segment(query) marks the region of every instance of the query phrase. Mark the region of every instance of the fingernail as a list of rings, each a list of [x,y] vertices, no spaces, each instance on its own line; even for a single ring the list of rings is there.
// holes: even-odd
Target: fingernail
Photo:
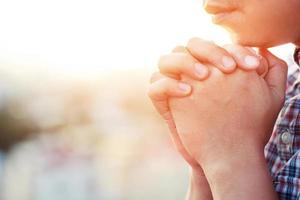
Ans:
[[[255,58],[257,57],[247,55],[246,57],[245,55],[244,61],[247,66],[247,67],[251,68],[255,68],[259,66],[259,62],[258,58]]]
[[[182,91],[186,93],[190,92],[191,88],[191,86],[187,84],[183,83],[179,83],[179,89]]]
[[[195,66],[196,73],[198,77],[203,78],[207,75],[208,71],[207,67],[200,63],[196,63]]]
[[[222,59],[223,66],[226,68],[234,68],[235,66],[235,61],[231,58],[227,56],[224,56]]]

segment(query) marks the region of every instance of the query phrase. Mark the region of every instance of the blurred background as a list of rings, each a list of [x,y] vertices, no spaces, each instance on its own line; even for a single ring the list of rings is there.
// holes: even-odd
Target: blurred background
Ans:
[[[211,24],[210,17],[203,12],[201,0],[151,0],[16,0],[2,0],[0,4],[0,182],[0,200],[92,200],[96,199],[111,200],[175,200],[183,199],[188,186],[188,167],[174,149],[168,135],[167,127],[154,110],[146,95],[149,77],[156,69],[156,64],[160,55],[168,53],[174,46],[186,44],[189,38],[196,36],[215,41],[221,45],[230,41],[226,33],[221,29]],[[276,54],[290,62],[293,48],[290,44],[271,50]]]

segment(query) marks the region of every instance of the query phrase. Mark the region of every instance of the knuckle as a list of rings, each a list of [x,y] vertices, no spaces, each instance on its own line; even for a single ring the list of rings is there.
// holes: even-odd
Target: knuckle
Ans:
[[[180,45],[178,46],[177,46],[174,48],[173,48],[172,52],[185,52],[186,50],[184,46]]]
[[[160,56],[160,57],[158,61],[158,67],[160,68],[165,65],[165,63],[169,55],[164,55]]]
[[[231,52],[240,51],[242,49],[239,45],[235,44],[227,44],[225,45],[224,45],[221,47],[229,52]]]
[[[166,79],[164,78],[162,78],[158,80],[153,83],[151,83],[148,89],[148,93],[147,91],[148,96],[152,97],[152,98],[156,96],[162,92],[166,86]]]
[[[182,57],[180,65],[179,65],[181,70],[186,69],[192,66],[194,62],[191,57],[191,56],[187,54],[183,54],[185,55],[182,55]]]
[[[162,78],[161,81],[160,79],[158,83],[159,87],[160,88],[166,90],[168,90],[171,86],[171,81],[170,80],[166,78]]]
[[[185,69],[192,65],[193,62],[191,56],[185,53],[177,53],[175,54],[162,56],[159,62],[158,67],[159,71],[164,74],[164,73],[177,72],[181,72],[185,71]]]
[[[151,85],[150,86],[148,89],[147,94],[149,98],[153,101],[158,101],[165,92],[163,91],[165,91],[163,86],[159,85],[157,85],[156,83]]]
[[[194,47],[199,45],[200,44],[204,42],[204,40],[200,38],[196,37],[192,37],[194,38],[189,39],[187,45],[188,48],[194,48]]]
[[[286,62],[282,60],[279,60],[278,64],[284,67],[287,67],[288,66]]]
[[[151,84],[148,88],[147,92],[147,96],[151,99],[153,99],[155,95],[154,89],[152,85]]]
[[[156,81],[157,81],[157,80],[161,74],[158,72],[154,72],[151,76],[149,82],[152,83]]]
[[[187,46],[190,47],[192,47],[197,46],[203,44],[201,45],[212,46],[216,46],[216,44],[211,40],[205,40],[200,38],[194,37],[192,38],[188,41],[188,42]]]
[[[189,39],[187,44],[192,44],[199,40],[201,40],[201,39],[197,37],[193,37]]]
[[[172,67],[176,67],[180,69],[185,66],[189,64],[190,64],[190,59],[191,59],[189,55],[186,53],[177,53],[175,54],[174,55],[174,56],[172,60],[173,60],[173,64],[174,66]]]
[[[188,43],[186,48],[193,54],[194,53],[201,55],[207,57],[205,56],[211,57],[215,54],[218,54],[219,50],[222,49],[222,48],[217,45],[212,41],[209,41],[197,38],[192,38]],[[215,53],[210,53],[213,52]]]

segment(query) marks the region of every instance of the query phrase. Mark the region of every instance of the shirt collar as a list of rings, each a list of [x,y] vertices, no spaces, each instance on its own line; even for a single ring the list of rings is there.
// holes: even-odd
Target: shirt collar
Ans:
[[[293,57],[295,62],[298,64],[299,67],[300,63],[299,65],[300,56],[300,47],[296,47],[294,53]]]

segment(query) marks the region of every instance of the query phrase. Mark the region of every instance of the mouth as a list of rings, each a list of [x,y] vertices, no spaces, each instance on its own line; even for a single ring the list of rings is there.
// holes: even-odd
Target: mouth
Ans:
[[[220,5],[206,4],[204,8],[205,8],[206,12],[212,15],[212,19],[213,23],[219,24],[220,23],[230,16],[232,13],[236,11],[236,8],[225,5]]]
[[[225,21],[225,20],[229,20],[228,19],[233,13],[233,11],[229,11],[231,12],[223,12],[217,13],[212,15],[212,22],[216,24],[219,24]]]
[[[232,6],[228,5],[215,4],[211,3],[207,3],[204,7],[204,9],[205,9],[207,13],[214,15],[221,13],[230,12],[234,11],[235,9],[236,11],[236,8]]]

